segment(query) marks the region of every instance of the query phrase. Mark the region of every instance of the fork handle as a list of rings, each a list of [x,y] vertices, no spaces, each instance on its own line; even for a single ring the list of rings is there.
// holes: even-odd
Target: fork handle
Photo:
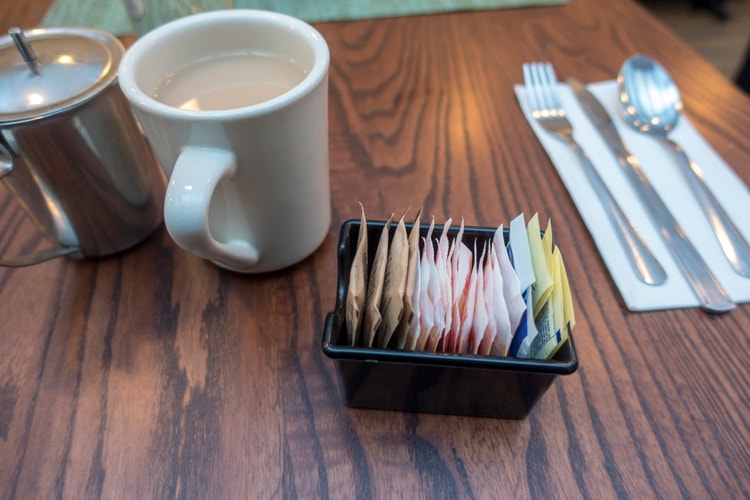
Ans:
[[[639,233],[631,221],[624,213],[614,198],[583,149],[575,141],[570,140],[571,145],[581,162],[589,179],[613,226],[617,229],[616,234],[625,251],[625,255],[633,271],[642,282],[651,285],[662,285],[666,280],[666,274],[664,270],[647,246]]]

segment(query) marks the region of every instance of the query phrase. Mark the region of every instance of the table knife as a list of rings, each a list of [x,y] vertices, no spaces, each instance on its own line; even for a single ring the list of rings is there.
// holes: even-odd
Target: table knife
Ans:
[[[579,101],[584,111],[600,133],[624,170],[631,184],[655,221],[668,247],[699,300],[703,309],[713,313],[724,313],[733,309],[735,304],[705,263],[650,182],[643,172],[637,160],[628,150],[608,113],[596,97],[577,79],[568,79],[568,83]]]

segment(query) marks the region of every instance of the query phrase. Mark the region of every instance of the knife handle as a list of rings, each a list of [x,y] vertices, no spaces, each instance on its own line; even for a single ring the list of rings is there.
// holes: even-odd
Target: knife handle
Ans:
[[[625,255],[633,271],[642,282],[651,285],[662,285],[666,280],[666,273],[645,243],[640,234],[614,198],[583,149],[574,141],[569,141],[582,164],[589,179],[613,226],[617,229],[616,233],[621,244],[625,251]]]

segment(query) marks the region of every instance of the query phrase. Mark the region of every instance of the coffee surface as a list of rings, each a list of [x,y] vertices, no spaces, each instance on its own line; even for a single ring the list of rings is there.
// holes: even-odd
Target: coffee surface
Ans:
[[[225,110],[249,106],[269,100],[286,92],[301,82],[307,73],[301,66],[288,59],[273,55],[262,54],[232,54],[201,60],[171,73],[155,90],[153,96],[156,100],[173,107],[191,110]]]

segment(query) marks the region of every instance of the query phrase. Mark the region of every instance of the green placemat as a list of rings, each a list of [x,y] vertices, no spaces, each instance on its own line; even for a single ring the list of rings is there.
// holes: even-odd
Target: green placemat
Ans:
[[[248,8],[268,10],[284,13],[311,22],[349,20],[435,13],[468,10],[477,10],[565,4],[569,0],[234,0],[234,8]],[[42,22],[42,26],[87,26],[97,28],[118,35],[130,34],[132,30],[122,0],[56,0],[50,8]]]

